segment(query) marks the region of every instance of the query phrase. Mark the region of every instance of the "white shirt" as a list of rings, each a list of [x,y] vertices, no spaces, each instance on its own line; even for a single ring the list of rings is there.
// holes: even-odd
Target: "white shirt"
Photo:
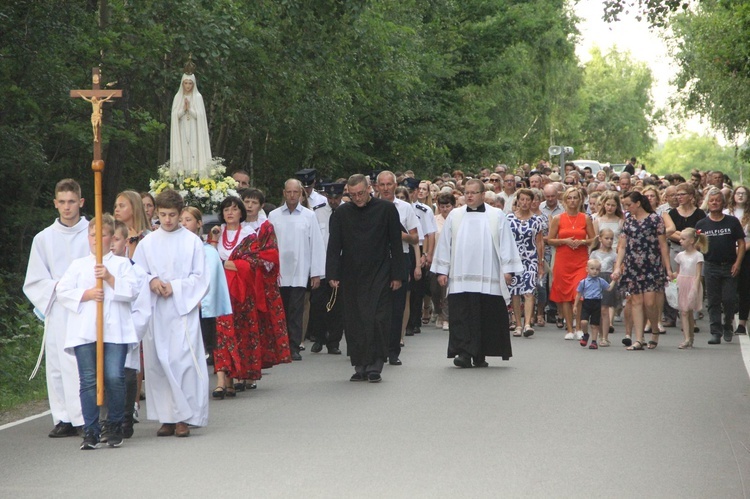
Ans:
[[[325,247],[327,248],[328,241],[330,232],[329,224],[330,220],[333,210],[330,205],[326,203],[325,205],[320,207],[314,211],[321,233]]]
[[[508,300],[510,296],[504,276],[507,273],[522,273],[524,269],[513,234],[505,214],[500,210],[485,204],[485,212],[467,212],[466,206],[452,210],[445,222],[439,239],[431,268],[432,273],[447,275],[449,279],[448,293],[472,292],[500,296]],[[497,242],[493,241],[491,229],[489,225],[492,216],[497,221]],[[453,220],[457,215],[461,217],[457,233],[454,238]]]
[[[102,258],[102,263],[114,277],[114,288],[104,282],[104,341],[108,343],[136,345],[140,339],[137,334],[132,312],[131,305],[141,293],[145,275],[139,277],[129,259],[115,256],[110,251]],[[69,310],[66,331],[65,350],[72,354],[75,347],[97,341],[97,311],[96,300],[82,301],[84,292],[96,285],[94,270],[96,263],[96,256],[90,253],[88,256],[74,260],[61,279],[57,287],[58,298],[61,304]]]
[[[437,226],[435,220],[435,216],[430,207],[418,201],[414,203],[415,213],[420,223],[423,235],[422,239],[419,240],[421,244],[423,241],[424,237],[437,232]]]
[[[291,212],[285,204],[269,213],[269,222],[273,224],[277,236],[280,260],[281,287],[300,287],[307,288],[309,277],[325,277],[325,246],[316,217],[312,210],[305,208],[299,204]]]
[[[322,207],[327,205],[328,201],[326,197],[314,190],[313,189],[308,197],[309,201],[310,209],[315,211]]]
[[[507,214],[513,212],[513,204],[516,196],[515,192],[511,194],[507,194],[503,189],[499,194],[505,201],[503,212]]]
[[[417,229],[420,241],[424,238],[421,232],[421,225],[416,216],[415,211],[411,204],[394,197],[394,203],[398,211],[401,224],[406,231],[409,232],[414,229]],[[409,253],[409,244],[402,240],[402,248],[404,253]]]

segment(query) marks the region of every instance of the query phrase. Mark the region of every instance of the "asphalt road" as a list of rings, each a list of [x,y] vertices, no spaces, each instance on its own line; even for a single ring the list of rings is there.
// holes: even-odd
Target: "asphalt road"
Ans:
[[[456,369],[446,357],[447,333],[427,326],[421,335],[408,338],[400,367],[386,367],[381,384],[348,382],[352,369],[346,357],[304,352],[302,361],[268,370],[257,390],[241,393],[236,399],[210,402],[210,426],[193,430],[191,438],[156,438],[157,422],[137,423],[135,436],[118,449],[78,450],[80,438],[50,439],[51,418],[46,416],[0,431],[0,497],[302,497],[306,498],[357,497],[750,497],[750,382],[740,349],[750,350],[747,336],[719,346],[708,346],[706,332],[696,335],[696,349],[685,351],[676,349],[682,335],[672,327],[653,351],[626,352],[619,344],[622,333],[612,335],[616,346],[591,351],[563,338],[560,330],[549,324],[530,339],[513,338],[514,357],[507,363],[491,357],[489,369]]]

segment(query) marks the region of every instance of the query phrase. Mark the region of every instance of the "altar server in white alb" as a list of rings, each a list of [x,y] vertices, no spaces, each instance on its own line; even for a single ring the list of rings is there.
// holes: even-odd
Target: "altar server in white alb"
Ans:
[[[438,275],[438,282],[443,286],[448,285],[448,295],[450,315],[448,358],[454,357],[454,365],[462,368],[487,366],[486,356],[499,356],[506,361],[512,356],[507,309],[507,302],[510,297],[508,287],[514,275],[522,273],[523,267],[514,238],[505,215],[502,211],[483,203],[484,184],[479,180],[474,179],[467,182],[465,189],[466,206],[453,210],[446,219],[436,250],[431,270]]]
[[[154,306],[151,329],[143,339],[144,364],[148,405],[147,418],[163,423],[156,435],[186,437],[190,434],[189,425],[206,427],[208,420],[208,374],[199,320],[199,305],[209,286],[209,275],[206,267],[203,243],[199,237],[179,225],[179,217],[184,204],[179,194],[171,189],[157,195],[155,202],[160,224],[159,230],[149,233],[139,244],[132,259],[147,272]]]
[[[61,279],[57,287],[58,299],[69,311],[66,330],[65,351],[77,358],[80,381],[80,396],[84,419],[84,439],[80,449],[89,450],[97,448],[100,442],[106,443],[111,447],[119,447],[123,441],[122,425],[124,418],[126,392],[125,381],[125,364],[127,354],[139,341],[131,307],[141,290],[141,281],[129,259],[115,255],[109,250],[116,223],[111,215],[105,213],[102,217],[102,242],[105,252],[101,265],[96,265],[96,228],[94,219],[89,224],[88,238],[91,254],[73,261]],[[100,427],[97,397],[97,302],[103,302],[104,386],[107,398],[107,423]],[[97,278],[103,279],[103,289],[96,289]]]
[[[300,202],[303,186],[299,179],[288,179],[284,186],[284,204],[270,213],[268,220],[274,227],[278,241],[280,260],[280,291],[286,316],[292,360],[298,361],[302,359],[299,352],[303,336],[302,328],[305,296],[308,282],[313,290],[319,287],[321,278],[325,276],[325,247],[317,219],[313,211],[302,206]]]
[[[54,223],[35,236],[32,246],[23,290],[38,312],[45,316],[44,350],[48,396],[52,416],[55,426],[48,436],[53,438],[78,436],[78,428],[84,425],[79,394],[79,379],[76,358],[64,352],[65,330],[68,312],[57,300],[56,289],[58,282],[73,260],[89,255],[88,234],[88,222],[79,215],[84,202],[79,184],[71,179],[63,179],[56,184],[54,204],[60,215]]]

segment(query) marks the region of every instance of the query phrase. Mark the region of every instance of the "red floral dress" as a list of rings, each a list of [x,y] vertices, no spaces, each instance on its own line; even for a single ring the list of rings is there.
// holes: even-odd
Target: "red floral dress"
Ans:
[[[232,305],[233,314],[217,318],[217,347],[214,351],[214,371],[224,370],[233,378],[256,380],[261,379],[261,370],[278,364],[291,362],[286,321],[278,285],[279,257],[276,235],[271,224],[265,220],[256,232],[244,238],[228,258],[235,263],[238,271],[226,271]],[[270,269],[266,268],[267,263],[273,264]]]

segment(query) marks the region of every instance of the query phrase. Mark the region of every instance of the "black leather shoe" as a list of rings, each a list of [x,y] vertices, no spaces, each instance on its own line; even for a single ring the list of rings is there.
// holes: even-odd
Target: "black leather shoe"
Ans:
[[[714,345],[721,344],[721,334],[711,334],[712,338],[708,340],[707,344],[711,345]]]
[[[315,342],[311,348],[310,352],[311,351],[313,353],[320,353],[322,350],[323,346],[321,343]]]
[[[462,368],[471,368],[472,366],[471,359],[467,356],[462,355],[458,355],[454,358],[453,362],[455,366]]]
[[[367,377],[365,373],[356,373],[351,376],[350,381],[353,382],[358,382],[367,381]]]
[[[371,383],[377,383],[381,381],[382,381],[381,374],[372,372],[367,375],[367,380]]]
[[[405,331],[405,336],[413,336],[414,334],[414,330],[411,328],[407,327]]]
[[[416,334],[421,334],[421,327],[419,326],[415,326],[413,329],[413,333]]]
[[[302,356],[300,355],[299,351],[292,351],[291,353],[291,357],[293,361],[300,361],[302,360]]]
[[[342,353],[342,351],[337,347],[328,347],[328,354],[337,355],[341,355]]]
[[[479,368],[484,368],[489,366],[489,365],[485,360],[485,356],[480,356],[482,357],[475,357],[473,360],[473,366]]]
[[[48,435],[51,438],[61,438],[79,436],[78,429],[74,427],[71,423],[67,422],[59,422],[50,432]]]
[[[399,358],[390,358],[389,360],[389,364],[395,366],[401,366],[402,364],[402,360],[401,362]]]
[[[725,342],[731,342],[733,337],[733,329],[731,325],[725,325],[724,327],[723,334],[723,338]]]

